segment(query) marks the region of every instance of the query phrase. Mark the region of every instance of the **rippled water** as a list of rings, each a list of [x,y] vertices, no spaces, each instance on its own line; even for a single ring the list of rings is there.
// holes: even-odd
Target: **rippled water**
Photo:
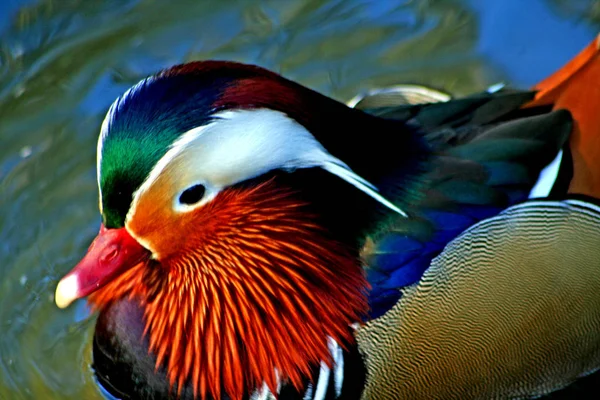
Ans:
[[[94,170],[96,139],[103,114],[116,96],[144,76],[175,63],[199,59],[229,59],[266,66],[343,101],[362,90],[403,82],[426,84],[458,94],[471,92],[500,81],[527,87],[562,64],[593,38],[599,27],[600,6],[597,0],[539,0],[287,1],[180,1],[0,0],[0,399],[102,399],[90,370],[94,320],[82,300],[66,310],[56,309],[52,295],[58,280],[83,255],[99,224]]]

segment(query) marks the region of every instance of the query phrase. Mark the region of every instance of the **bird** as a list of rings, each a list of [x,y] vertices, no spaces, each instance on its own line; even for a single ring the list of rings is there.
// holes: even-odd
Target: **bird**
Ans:
[[[97,150],[97,173],[101,227],[83,259],[56,285],[55,302],[60,309],[83,297],[98,315],[93,342],[93,370],[99,384],[112,395],[126,399],[430,399],[535,398],[557,392],[600,368],[600,102],[600,36],[564,66],[529,90],[519,90],[499,85],[466,97],[452,98],[442,92],[410,90],[418,102],[401,99],[401,90],[368,94],[349,106],[261,67],[226,61],[196,61],[167,68],[131,87],[111,105],[101,126]]]

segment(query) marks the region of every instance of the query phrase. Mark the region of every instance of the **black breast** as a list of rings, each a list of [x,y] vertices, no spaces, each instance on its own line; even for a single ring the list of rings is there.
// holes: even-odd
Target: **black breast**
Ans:
[[[99,384],[108,392],[119,399],[152,400],[175,399],[194,400],[192,387],[186,384],[179,398],[176,388],[170,390],[164,367],[155,372],[156,357],[148,352],[148,339],[143,337],[144,326],[143,311],[137,302],[123,299],[106,307],[100,314],[96,326],[93,349],[94,371]],[[306,379],[304,389],[299,392],[289,385],[283,385],[278,396],[280,400],[300,400],[304,399],[325,400],[359,400],[365,381],[365,370],[362,358],[356,345],[352,347],[343,352],[339,368],[325,371],[318,365],[313,367],[311,380]],[[322,386],[323,391],[316,390],[318,386]],[[223,396],[222,400],[227,400],[229,397]],[[246,395],[244,399],[254,398]]]

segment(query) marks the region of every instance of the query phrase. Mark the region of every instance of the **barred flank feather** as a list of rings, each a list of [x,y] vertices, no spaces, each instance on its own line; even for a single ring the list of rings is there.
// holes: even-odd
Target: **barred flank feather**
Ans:
[[[600,327],[600,297],[597,292],[600,285],[600,208],[585,202],[569,200],[561,202],[543,201],[530,202],[510,208],[498,216],[487,220],[473,227],[454,240],[432,264],[416,287],[405,289],[404,295],[395,307],[383,317],[372,321],[358,331],[357,340],[367,366],[368,378],[363,399],[411,399],[524,398],[549,393],[600,367],[600,349],[597,338]]]

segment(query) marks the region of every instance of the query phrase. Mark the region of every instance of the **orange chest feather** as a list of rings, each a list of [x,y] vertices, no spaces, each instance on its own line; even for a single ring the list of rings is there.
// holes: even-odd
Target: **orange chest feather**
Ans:
[[[270,191],[267,186],[252,191],[229,193],[213,203],[220,205],[206,210],[195,221],[196,230],[184,226],[187,237],[178,245],[178,252],[167,259],[136,266],[91,297],[90,301],[99,308],[116,298],[127,296],[138,299],[145,308],[145,323],[151,351],[157,355],[157,365],[166,365],[171,384],[179,387],[190,384],[199,398],[220,398],[223,392],[235,400],[266,384],[274,394],[281,380],[299,388],[312,367],[323,361],[331,362],[327,345],[329,337],[343,345],[353,340],[349,325],[360,320],[367,310],[366,293],[367,284],[357,256],[330,238],[315,225],[310,215],[303,212],[303,206],[290,195]],[[209,214],[213,221],[202,223]]]

